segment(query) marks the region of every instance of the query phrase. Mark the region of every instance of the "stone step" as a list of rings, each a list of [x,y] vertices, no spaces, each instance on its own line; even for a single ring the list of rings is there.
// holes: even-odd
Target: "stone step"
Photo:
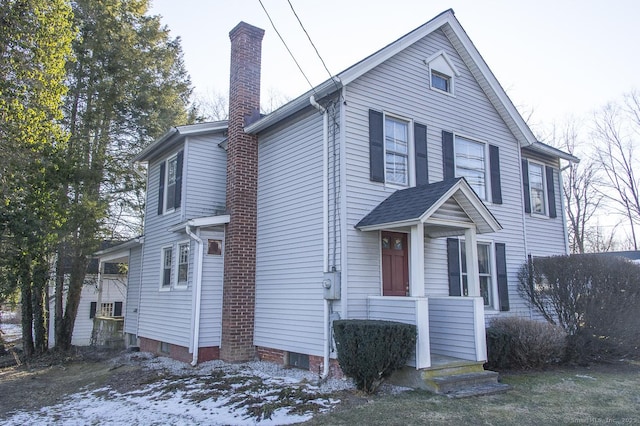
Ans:
[[[470,387],[479,386],[497,383],[498,373],[491,371],[473,372],[472,373],[449,375],[437,377],[433,377],[426,380],[432,385],[433,389],[437,393],[444,394]]]
[[[503,393],[507,391],[511,388],[509,385],[501,383],[491,383],[489,384],[479,385],[466,388],[455,391],[450,392],[445,394],[448,398],[452,398],[456,399],[469,397],[476,396],[480,396],[496,394]]]

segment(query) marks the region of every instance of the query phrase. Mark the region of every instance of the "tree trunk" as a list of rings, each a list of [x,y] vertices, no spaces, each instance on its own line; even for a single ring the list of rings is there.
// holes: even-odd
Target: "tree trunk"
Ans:
[[[76,254],[71,259],[71,271],[64,313],[59,336],[56,341],[56,346],[62,350],[66,351],[71,348],[72,335],[79,305],[82,288],[84,281],[88,261],[87,257],[80,252],[80,250],[76,250]]]
[[[55,345],[61,339],[63,318],[63,300],[64,292],[65,270],[65,260],[66,252],[64,243],[60,243],[58,246],[56,265],[55,290],[54,299],[54,327]]]
[[[48,278],[48,265],[45,260],[41,259],[35,263],[32,279],[33,280],[32,303],[33,317],[35,344],[34,345],[35,354],[38,355],[45,353],[48,347],[47,334],[47,298],[45,297]]]
[[[21,281],[21,290],[22,324],[22,338],[24,354],[26,358],[31,358],[34,353],[34,347],[32,329],[33,318],[32,301],[31,279],[28,267],[28,262],[24,262],[27,264],[22,266]]]

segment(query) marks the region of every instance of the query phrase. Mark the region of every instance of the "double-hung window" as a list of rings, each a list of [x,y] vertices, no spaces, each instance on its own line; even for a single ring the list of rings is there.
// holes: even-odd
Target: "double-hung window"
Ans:
[[[392,117],[385,116],[385,172],[386,182],[404,186],[409,186],[409,126],[407,121],[403,121]]]
[[[487,169],[487,165],[485,147],[484,143],[478,142],[462,137],[455,135],[455,175],[458,177],[464,177],[480,198],[486,201],[487,197],[486,177]]]
[[[173,251],[172,247],[166,247],[162,249],[162,273],[161,284],[162,288],[170,288],[171,284],[172,270],[172,263]]]
[[[158,215],[174,211],[181,206],[182,184],[183,163],[184,153],[181,151],[160,163],[159,172],[158,203]]]
[[[491,245],[488,243],[477,243],[477,250],[479,274],[480,294],[483,297],[485,306],[492,306],[492,297],[491,258]],[[460,260],[462,283],[462,294],[468,297],[467,271],[465,241],[460,241]]]
[[[529,162],[529,182],[531,205],[531,213],[546,214],[545,201],[546,198],[545,193],[544,170],[544,165]]]
[[[178,273],[177,286],[187,286],[188,276],[189,254],[189,242],[178,244]]]

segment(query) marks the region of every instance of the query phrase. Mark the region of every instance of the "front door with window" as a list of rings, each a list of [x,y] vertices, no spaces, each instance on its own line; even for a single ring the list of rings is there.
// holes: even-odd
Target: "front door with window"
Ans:
[[[383,296],[409,296],[409,291],[408,255],[407,238],[407,234],[402,233],[386,232],[381,232],[382,258]]]

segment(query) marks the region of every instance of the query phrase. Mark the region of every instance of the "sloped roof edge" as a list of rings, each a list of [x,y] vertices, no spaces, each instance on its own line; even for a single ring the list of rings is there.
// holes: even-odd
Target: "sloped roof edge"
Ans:
[[[372,69],[411,45],[438,29],[442,28],[462,57],[499,113],[521,145],[526,146],[538,141],[499,83],[455,16],[453,9],[448,9],[412,31],[343,71],[335,77],[326,81],[245,129],[249,133],[256,133],[273,125],[308,106],[310,95],[316,93],[316,97],[325,96],[350,83]]]
[[[225,120],[221,121],[191,124],[173,127],[162,136],[154,141],[133,158],[132,162],[139,162],[146,161],[153,156],[154,153],[160,149],[169,146],[174,142],[185,136],[194,136],[207,133],[226,130],[228,127],[228,122]]]

